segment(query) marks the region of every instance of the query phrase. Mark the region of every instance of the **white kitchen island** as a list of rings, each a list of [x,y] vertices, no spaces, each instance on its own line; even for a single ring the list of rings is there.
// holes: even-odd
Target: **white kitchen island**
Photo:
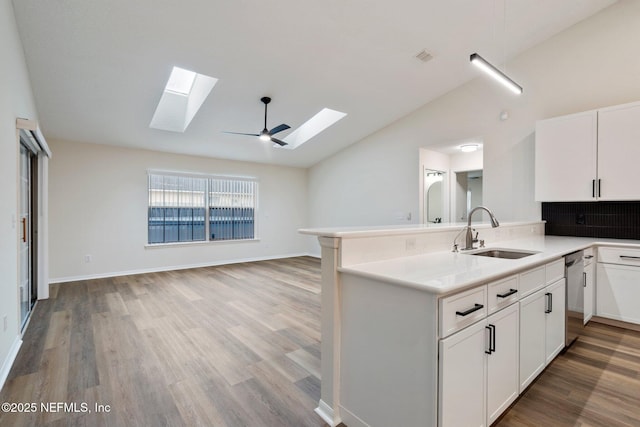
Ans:
[[[445,426],[469,422],[473,425],[489,425],[545,367],[564,346],[564,255],[597,244],[609,244],[601,239],[543,236],[543,222],[504,224],[495,230],[482,225],[475,226],[488,246],[538,252],[520,259],[498,259],[451,252],[454,237],[463,225],[428,227],[390,227],[386,228],[301,230],[305,234],[318,235],[322,248],[322,380],[321,399],[317,411],[331,426],[343,422],[349,426]],[[528,343],[537,343],[538,348],[523,350],[530,357],[520,360],[520,349]],[[635,246],[638,242],[614,240],[611,244]],[[548,314],[551,300],[555,301],[553,315]],[[496,378],[509,378],[504,381],[490,380],[497,368]],[[525,331],[527,339],[519,340],[521,330]],[[510,353],[505,353],[505,343],[509,343]],[[501,350],[492,350],[492,344]]]

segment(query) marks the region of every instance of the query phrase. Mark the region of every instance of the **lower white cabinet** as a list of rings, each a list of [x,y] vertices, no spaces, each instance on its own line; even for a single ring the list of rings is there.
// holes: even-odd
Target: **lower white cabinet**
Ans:
[[[563,278],[525,298],[520,301],[520,342],[519,391],[522,392],[537,376],[554,357],[564,348],[565,340],[565,279]]]
[[[599,247],[597,251],[596,282],[596,315],[622,321],[640,324],[640,249],[625,247]]]
[[[439,423],[440,427],[453,426],[487,426],[497,419],[500,415],[518,396],[519,304],[515,303],[467,328],[440,341],[439,380]]]
[[[603,317],[628,322],[640,324],[640,267],[635,266],[597,263],[596,310],[596,314]]]
[[[595,263],[590,263],[584,267],[584,322],[585,326],[592,317],[594,313],[595,301],[595,294],[594,269]]]
[[[547,286],[545,294],[548,299],[547,309],[545,311],[546,316],[545,323],[545,363],[548,364],[562,351],[565,346],[566,328],[566,283],[564,278],[551,285]]]
[[[487,425],[493,423],[511,404],[519,395],[518,379],[519,359],[519,305],[516,303],[488,318],[488,325],[491,330],[491,354],[486,354],[487,364]]]

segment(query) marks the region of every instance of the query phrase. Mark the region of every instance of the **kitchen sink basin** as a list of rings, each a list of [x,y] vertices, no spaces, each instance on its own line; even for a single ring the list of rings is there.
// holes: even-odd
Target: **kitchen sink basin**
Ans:
[[[494,248],[490,248],[468,253],[470,255],[482,256],[489,257],[507,259],[517,259],[529,256],[538,253],[538,252],[522,250],[500,249]]]

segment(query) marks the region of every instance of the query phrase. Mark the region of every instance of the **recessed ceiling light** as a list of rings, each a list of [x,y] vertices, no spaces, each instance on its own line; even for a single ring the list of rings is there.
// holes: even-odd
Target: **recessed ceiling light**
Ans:
[[[478,144],[464,144],[460,146],[460,149],[461,151],[466,153],[471,152],[478,150],[479,146]]]
[[[347,114],[339,111],[323,108],[320,112],[308,120],[282,140],[288,144],[288,145],[283,148],[294,149],[314,137],[346,116]]]
[[[172,71],[152,119],[150,125],[151,128],[177,132],[184,132],[219,79],[177,67],[173,67]]]

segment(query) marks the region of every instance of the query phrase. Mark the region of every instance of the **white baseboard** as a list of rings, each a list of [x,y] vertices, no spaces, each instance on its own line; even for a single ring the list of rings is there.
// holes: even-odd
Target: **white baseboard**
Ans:
[[[7,356],[4,361],[0,370],[0,391],[3,387],[9,374],[23,341],[22,340],[20,335],[17,335],[11,347]]]
[[[352,427],[370,427],[370,425],[352,413],[348,410],[341,406],[340,405],[340,409],[342,416],[342,420],[347,426]]]
[[[140,269],[125,271],[112,272],[92,274],[91,275],[73,276],[54,278],[50,278],[49,283],[50,284],[88,280],[122,276],[178,270],[196,268],[208,267],[241,263],[271,260],[304,256],[316,257],[315,255],[304,253],[296,253],[294,254],[288,254],[248,258],[229,260],[214,261],[202,263],[184,265],[156,267],[144,269]]]
[[[319,400],[318,407],[314,411],[331,427],[335,427],[341,423],[341,420],[337,419],[334,419],[334,410],[326,403],[322,400]]]

